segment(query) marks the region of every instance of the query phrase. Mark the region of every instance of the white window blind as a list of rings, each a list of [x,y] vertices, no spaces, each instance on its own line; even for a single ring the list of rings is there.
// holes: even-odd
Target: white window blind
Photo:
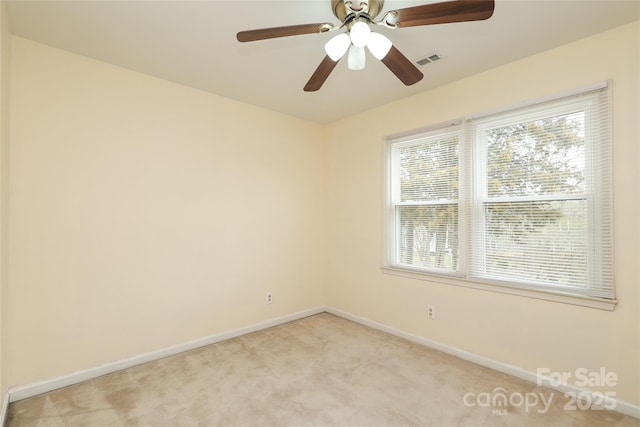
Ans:
[[[446,126],[426,132],[389,140],[389,220],[391,225],[388,240],[389,266],[431,273],[457,276],[471,281],[515,288],[600,299],[614,300],[611,182],[611,155],[609,97],[607,85],[602,85],[594,89],[462,121],[460,126]]]
[[[434,271],[457,272],[459,268],[459,165],[461,132],[459,127],[418,135],[393,145],[393,193],[395,242],[394,246],[395,260],[401,265]]]

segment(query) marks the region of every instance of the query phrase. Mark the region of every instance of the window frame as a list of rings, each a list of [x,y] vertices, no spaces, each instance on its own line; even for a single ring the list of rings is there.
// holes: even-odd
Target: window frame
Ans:
[[[433,126],[387,137],[385,143],[385,170],[384,249],[382,269],[384,273],[433,282],[485,290],[612,311],[617,303],[615,296],[615,284],[613,284],[613,299],[589,295],[569,286],[533,285],[526,280],[518,281],[471,274],[472,252],[471,235],[476,232],[479,218],[470,212],[478,207],[479,182],[474,177],[484,176],[478,172],[478,163],[488,158],[477,154],[479,145],[470,137],[470,126],[496,127],[495,123],[500,120],[514,123],[524,121],[514,119],[518,110],[529,107],[532,111],[525,113],[529,117],[548,117],[553,115],[551,111],[565,113],[574,105],[586,102],[577,98],[563,105],[561,100],[607,88],[606,97],[612,97],[609,82],[602,82],[592,86],[557,95],[523,103]],[[396,251],[398,247],[397,219],[394,211],[398,205],[392,200],[394,196],[393,159],[393,147],[430,136],[456,132],[460,132],[459,147],[459,184],[458,207],[459,263],[458,272],[419,268],[397,262]],[[572,199],[586,200],[588,228],[593,221],[599,221],[598,214],[593,208],[592,194],[601,192],[601,186],[611,182],[612,169],[609,165],[608,176],[587,184],[589,186],[583,194],[567,196]],[[588,231],[588,258],[587,269],[595,265],[597,270],[601,269],[600,263],[594,263],[592,248],[592,233]],[[611,101],[607,102],[608,150],[612,150],[611,135]],[[590,157],[595,155],[593,146],[585,141],[586,164],[591,165]],[[609,190],[608,210],[612,211],[611,192]],[[491,197],[485,197],[484,203],[491,203]],[[585,129],[591,117],[585,119]],[[609,230],[613,233],[612,219]],[[593,176],[588,170],[588,179]],[[546,200],[555,197],[550,195]]]

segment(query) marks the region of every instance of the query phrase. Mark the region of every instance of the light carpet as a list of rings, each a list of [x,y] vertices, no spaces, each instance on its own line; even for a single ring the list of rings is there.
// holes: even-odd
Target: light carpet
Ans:
[[[10,404],[7,426],[275,426],[637,426],[640,420],[604,410],[568,410],[566,406],[569,402],[562,394],[323,312],[314,316],[135,367]],[[541,400],[535,406],[525,405],[524,398],[533,403],[534,394]],[[508,397],[506,404],[497,397],[501,393]]]

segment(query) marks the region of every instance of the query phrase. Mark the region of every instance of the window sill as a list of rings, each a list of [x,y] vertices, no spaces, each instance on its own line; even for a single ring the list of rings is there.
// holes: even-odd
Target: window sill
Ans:
[[[383,273],[398,276],[444,284],[469,288],[489,291],[518,296],[586,307],[609,311],[613,311],[618,301],[614,300],[574,295],[557,292],[547,292],[543,290],[525,289],[466,279],[462,278],[439,275],[410,269],[393,266],[386,266],[381,268]]]

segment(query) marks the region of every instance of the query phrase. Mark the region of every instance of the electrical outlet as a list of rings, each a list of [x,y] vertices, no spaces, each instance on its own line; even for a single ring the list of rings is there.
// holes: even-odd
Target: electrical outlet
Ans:
[[[273,301],[273,297],[272,292],[268,291],[270,292],[266,292],[266,296],[265,300],[266,304],[271,304]]]
[[[428,305],[427,308],[427,317],[430,319],[435,319],[436,317],[435,306],[431,305]]]

